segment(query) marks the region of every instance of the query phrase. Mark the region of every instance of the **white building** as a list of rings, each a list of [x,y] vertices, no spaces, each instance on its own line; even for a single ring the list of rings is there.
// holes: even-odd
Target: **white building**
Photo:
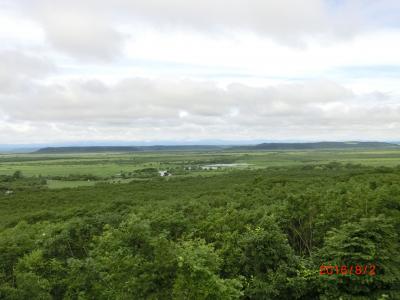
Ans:
[[[160,176],[162,177],[169,176],[173,175],[166,170],[162,170],[164,171],[158,171]]]

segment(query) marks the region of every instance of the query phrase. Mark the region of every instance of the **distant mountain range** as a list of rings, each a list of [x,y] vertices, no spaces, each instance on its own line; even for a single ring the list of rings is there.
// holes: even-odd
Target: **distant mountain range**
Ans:
[[[205,145],[165,145],[143,146],[82,146],[60,147],[45,147],[33,152],[39,154],[54,154],[77,153],[89,153],[112,152],[127,152],[150,151],[201,151],[224,150],[300,150],[345,149],[400,149],[400,145],[392,143],[382,142],[355,142],[323,142],[301,143],[263,143],[255,145],[241,146]]]

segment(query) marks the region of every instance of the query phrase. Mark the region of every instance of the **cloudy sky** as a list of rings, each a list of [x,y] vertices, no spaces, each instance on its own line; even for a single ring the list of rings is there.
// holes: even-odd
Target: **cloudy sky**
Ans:
[[[400,140],[400,1],[395,0],[115,0],[0,0],[0,144],[77,142],[82,141],[173,141],[182,142],[208,140],[250,141],[255,140]]]

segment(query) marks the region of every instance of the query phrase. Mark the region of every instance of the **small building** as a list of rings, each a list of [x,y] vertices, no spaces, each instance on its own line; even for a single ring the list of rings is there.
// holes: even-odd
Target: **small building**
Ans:
[[[169,176],[173,175],[171,173],[166,170],[161,170],[163,171],[158,171],[158,172],[161,177]]]

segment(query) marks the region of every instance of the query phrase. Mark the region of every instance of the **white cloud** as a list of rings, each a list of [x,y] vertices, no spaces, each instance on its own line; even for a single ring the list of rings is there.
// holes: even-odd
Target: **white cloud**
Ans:
[[[138,27],[149,27],[156,28],[167,35],[170,30],[193,30],[219,36],[229,35],[233,32],[253,32],[288,46],[305,47],[309,38],[316,39],[323,43],[338,39],[347,39],[367,30],[385,27],[384,18],[377,18],[373,12],[378,10],[383,14],[388,14],[392,11],[400,8],[398,2],[386,0],[381,1],[377,4],[372,1],[361,1],[343,2],[316,0],[283,0],[275,1],[253,0],[196,0],[192,1],[180,0],[154,0],[140,1],[118,0],[113,1],[97,0],[43,0],[33,1],[19,0],[20,7],[25,11],[27,16],[38,22],[42,27],[50,44],[62,51],[80,59],[93,59],[108,60],[118,57],[122,49],[123,39],[128,37],[131,31]],[[118,31],[123,27],[128,34],[124,36]]]
[[[80,60],[93,61],[110,61],[121,54],[122,36],[113,26],[106,17],[96,11],[97,3],[92,3],[93,7],[82,4],[65,1],[38,1],[29,3],[27,15],[31,17],[41,25],[50,44],[57,49]]]
[[[107,136],[119,128],[121,132],[114,137],[130,139],[156,139],[168,137],[172,139],[179,139],[179,135],[203,138],[246,138],[250,132],[254,138],[278,137],[275,133],[280,132],[280,139],[290,138],[293,133],[303,129],[303,135],[318,137],[322,137],[329,132],[328,139],[341,138],[345,129],[349,130],[347,136],[358,134],[359,138],[366,138],[366,129],[372,128],[383,136],[391,136],[387,134],[399,125],[400,105],[370,102],[363,103],[363,99],[370,99],[378,96],[357,94],[333,82],[327,81],[306,82],[301,84],[289,84],[260,88],[251,87],[240,84],[233,84],[224,89],[210,82],[151,80],[134,78],[124,80],[115,85],[108,85],[97,80],[68,82],[63,85],[38,85],[34,94],[22,94],[13,101],[6,101],[2,109],[7,118],[6,124],[26,124],[23,131],[9,126],[18,137],[21,133],[35,132],[36,128],[45,124],[57,124],[57,131],[49,125],[47,130],[67,139],[71,134],[65,129],[71,126],[76,135],[81,127],[80,138],[100,138],[103,134]],[[96,131],[94,135],[90,131]]]
[[[5,93],[11,93],[15,92],[17,93],[24,89],[28,89],[31,82],[42,78],[48,74],[55,71],[55,66],[43,57],[28,53],[23,53],[16,51],[8,50],[10,51],[0,51],[0,94]]]
[[[253,0],[190,1],[176,0],[163,1],[43,0],[7,0],[0,2],[0,139],[5,143],[46,140],[89,140],[226,139],[393,139],[399,128],[400,113],[399,66],[400,33],[396,12],[400,7],[399,2],[390,0],[374,1],[283,0],[275,1]]]

